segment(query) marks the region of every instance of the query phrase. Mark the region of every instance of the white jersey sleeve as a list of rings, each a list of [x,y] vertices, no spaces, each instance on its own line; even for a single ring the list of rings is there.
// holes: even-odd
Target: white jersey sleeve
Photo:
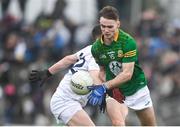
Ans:
[[[84,48],[75,53],[78,58],[78,60],[79,58],[80,60],[82,53],[84,57],[86,55],[87,56],[91,55],[91,49],[92,45],[88,45],[90,46],[87,46]]]
[[[73,73],[78,71],[79,70],[83,70],[87,71],[94,70],[99,70],[99,67],[95,61],[91,53],[91,49],[92,45],[88,46],[82,49],[76,53],[75,53],[78,59],[78,60],[71,68],[69,72],[69,73]]]

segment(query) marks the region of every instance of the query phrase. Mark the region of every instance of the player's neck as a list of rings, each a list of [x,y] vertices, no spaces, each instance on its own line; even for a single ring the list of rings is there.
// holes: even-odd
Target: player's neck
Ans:
[[[106,45],[110,45],[113,41],[113,38],[104,38],[104,42]]]

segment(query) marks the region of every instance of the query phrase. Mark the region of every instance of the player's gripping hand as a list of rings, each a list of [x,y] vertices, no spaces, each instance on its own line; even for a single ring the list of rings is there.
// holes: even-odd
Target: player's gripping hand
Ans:
[[[99,85],[97,85],[87,86],[88,89],[92,90],[89,96],[88,97],[88,103],[94,106],[97,105],[101,105],[105,97],[107,87],[106,89],[106,86],[103,84]]]
[[[32,70],[30,73],[29,79],[31,83],[36,83],[37,82],[40,86],[41,88],[42,86],[47,79],[51,76],[53,75],[48,71],[50,70]]]

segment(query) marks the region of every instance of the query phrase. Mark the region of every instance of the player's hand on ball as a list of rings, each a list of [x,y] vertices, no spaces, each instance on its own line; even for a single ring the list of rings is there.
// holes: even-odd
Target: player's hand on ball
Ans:
[[[32,70],[30,73],[29,79],[31,83],[38,83],[40,86],[41,87],[47,79],[51,76],[53,75],[47,70]]]
[[[87,86],[88,89],[92,90],[90,95],[88,96],[88,100],[89,104],[93,105],[93,106],[97,105],[101,105],[105,97],[106,93],[106,86],[103,84],[99,85]]]

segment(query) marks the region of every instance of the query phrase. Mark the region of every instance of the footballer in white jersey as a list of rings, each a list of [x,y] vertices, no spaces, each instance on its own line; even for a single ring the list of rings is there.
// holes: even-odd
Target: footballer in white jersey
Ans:
[[[56,90],[51,99],[50,106],[52,112],[56,118],[58,120],[62,120],[66,125],[68,122],[77,111],[82,110],[82,106],[83,108],[86,104],[88,100],[87,97],[90,94],[83,95],[79,95],[73,92],[70,87],[71,81],[71,76],[76,72],[79,70],[92,71],[99,71],[99,67],[92,56],[91,51],[91,46],[88,46],[84,48],[76,53],[75,54],[78,60],[72,67],[64,77],[59,84],[59,85]]]

